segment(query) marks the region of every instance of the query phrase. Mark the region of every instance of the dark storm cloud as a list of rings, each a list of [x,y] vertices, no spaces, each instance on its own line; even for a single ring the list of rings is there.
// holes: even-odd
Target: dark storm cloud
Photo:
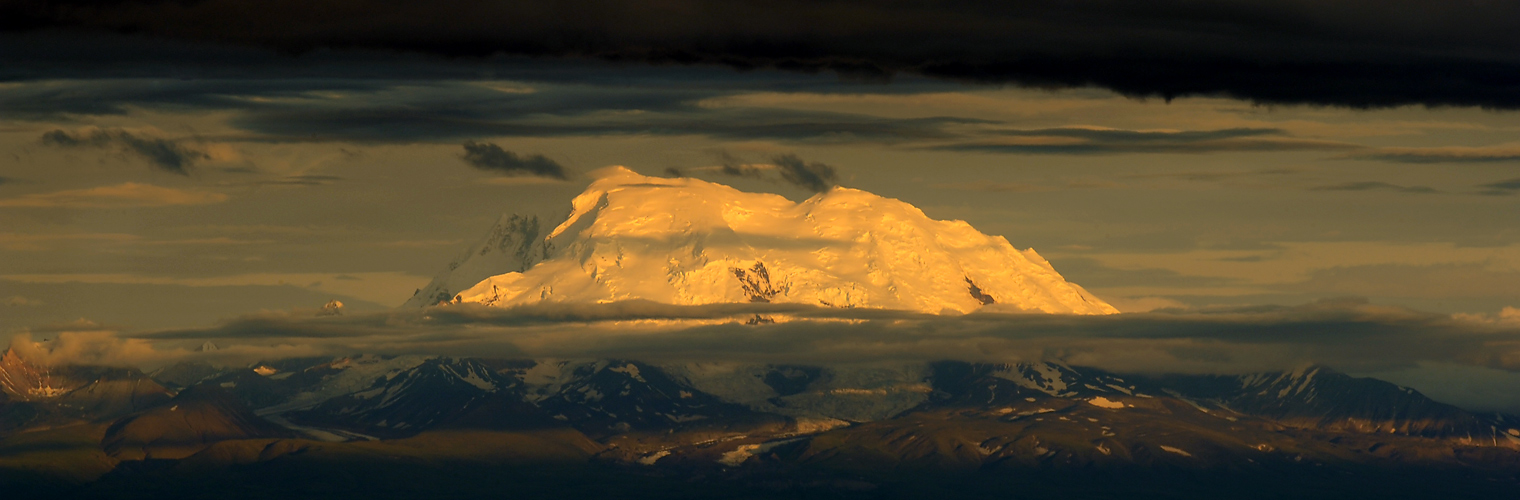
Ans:
[[[560,164],[540,154],[520,156],[513,152],[504,150],[497,144],[468,141],[462,145],[464,152],[461,158],[468,164],[478,169],[511,176],[523,175],[554,178],[563,180],[568,178],[567,170]]]
[[[928,147],[935,150],[1019,154],[1074,154],[1165,153],[1196,153],[1254,151],[1339,150],[1361,147],[1354,144],[1292,137],[1283,130],[1247,128],[1193,131],[1150,131],[1078,128],[1054,128],[1031,130],[993,130],[979,136],[976,140]]]
[[[383,81],[311,79],[272,80],[260,79],[185,80],[154,78],[139,79],[78,80],[33,82],[0,88],[0,114],[10,119],[49,121],[64,120],[79,116],[124,115],[134,108],[182,110],[249,109],[274,100],[308,98],[318,93],[375,90],[394,85]]]
[[[1294,137],[1277,128],[1159,131],[1079,128],[1013,129],[999,121],[956,117],[892,118],[853,113],[724,105],[720,98],[752,92],[752,88],[719,79],[679,83],[639,80],[636,85],[599,85],[505,81],[339,81],[326,78],[249,82],[219,80],[169,81],[127,79],[95,81],[29,82],[0,88],[0,114],[38,120],[67,120],[78,116],[119,114],[131,109],[233,111],[228,123],[250,134],[219,139],[252,141],[451,142],[487,137],[553,137],[627,135],[700,136],[737,141],[764,140],[811,144],[877,144],[1017,154],[1081,154],[1315,150],[1348,149],[1355,145]],[[873,86],[855,91],[882,91],[891,87]]]
[[[781,179],[796,186],[815,192],[823,192],[837,184],[837,175],[833,167],[819,162],[806,162],[794,154],[783,154],[773,158],[772,162],[777,168]]]
[[[1309,190],[1316,191],[1388,191],[1417,194],[1427,194],[1440,193],[1436,189],[1425,186],[1403,186],[1377,181],[1366,181],[1364,182],[1354,182],[1314,187]]]
[[[723,65],[740,69],[833,70],[852,78],[883,79],[902,72],[963,81],[1049,87],[1100,86],[1133,96],[1225,95],[1267,103],[1303,103],[1363,107],[1407,104],[1518,107],[1520,76],[1520,6],[1512,2],[1434,2],[1423,0],[1243,0],[1226,2],[1094,0],[940,1],[671,0],[647,1],[482,2],[463,0],[412,3],[371,0],[277,0],[251,10],[238,0],[109,2],[9,2],[0,8],[0,29],[43,37],[65,32],[86,41],[114,33],[134,33],[163,40],[271,49],[280,53],[324,56],[332,51],[350,51],[368,59],[383,51],[399,52],[405,69],[418,66],[416,54],[473,57],[508,54],[548,57],[579,57],[643,63]],[[74,71],[94,59],[107,69],[124,65],[80,49],[77,64],[66,64],[53,46],[34,56],[19,49],[27,44],[11,42],[23,72]],[[244,52],[223,64],[205,48],[178,48],[156,65],[231,66],[268,56]]]
[[[598,84],[484,80],[392,80],[353,78],[333,78],[165,80],[148,78],[22,82],[0,87],[0,117],[41,121],[67,121],[89,116],[120,115],[136,109],[172,112],[232,110],[231,124],[253,134],[225,139],[273,141],[447,142],[494,136],[539,137],[643,134],[666,135],[697,135],[740,140],[756,139],[824,143],[876,142],[893,143],[958,137],[957,128],[993,123],[985,120],[945,117],[893,119],[858,114],[706,105],[708,99],[768,88],[769,83],[805,91],[837,91],[845,88],[800,80],[745,82],[721,75],[684,70],[665,77],[635,74],[626,81],[599,81],[618,71],[606,69],[574,73]],[[889,87],[871,86],[873,93],[940,88],[910,85]]]
[[[43,134],[40,139],[43,144],[63,148],[116,148],[144,159],[160,170],[181,175],[187,175],[195,162],[210,158],[205,152],[185,145],[176,140],[151,137],[119,129],[97,129],[76,133],[56,129]]]

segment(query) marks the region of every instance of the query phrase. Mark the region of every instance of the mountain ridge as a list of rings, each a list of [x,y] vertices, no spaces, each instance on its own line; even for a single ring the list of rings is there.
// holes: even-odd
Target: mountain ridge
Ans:
[[[1520,417],[1467,412],[1387,382],[1351,377],[1320,366],[1241,375],[1131,375],[1054,362],[974,363],[957,361],[820,365],[645,362],[625,359],[543,360],[424,356],[351,356],[268,361],[218,369],[163,401],[126,415],[70,413],[68,418],[33,419],[26,428],[0,428],[0,478],[17,473],[7,465],[66,445],[80,462],[35,462],[106,475],[82,477],[92,494],[166,481],[171,492],[231,472],[233,481],[317,477],[382,466],[403,477],[458,477],[462,470],[505,472],[549,466],[578,478],[625,474],[717,488],[754,487],[822,491],[938,485],[988,496],[1053,478],[1111,481],[1118,490],[1192,478],[1323,481],[1342,477],[1436,478],[1441,488],[1520,485]],[[70,393],[21,403],[47,416],[72,395],[90,393],[78,388]],[[52,366],[56,373],[107,373],[133,380],[126,371]],[[1355,402],[1335,396],[1347,389],[1371,396]],[[185,370],[167,369],[154,372],[177,380]]]

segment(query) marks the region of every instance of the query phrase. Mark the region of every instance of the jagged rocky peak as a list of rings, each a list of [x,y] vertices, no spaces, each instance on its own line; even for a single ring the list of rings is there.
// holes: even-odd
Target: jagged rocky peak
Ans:
[[[525,271],[545,257],[546,248],[540,234],[540,222],[537,216],[502,215],[485,237],[452,262],[425,287],[416,291],[404,307],[423,307],[453,300],[456,294],[491,276],[503,273]]]
[[[1018,250],[1002,237],[985,235],[962,221],[935,221],[909,203],[839,186],[797,203],[775,194],[743,192],[728,186],[696,179],[647,177],[620,166],[596,171],[597,180],[573,200],[571,214],[554,229],[541,236],[537,218],[504,217],[484,240],[407,303],[417,307],[452,301],[511,306],[547,301],[595,303],[635,299],[682,305],[753,302],[798,303],[840,308],[865,307],[941,313],[986,310],[1109,315],[1118,311],[1063,277],[1032,249]]]
[[[57,373],[50,367],[30,362],[25,359],[12,348],[5,351],[0,357],[0,390],[18,401],[32,401],[52,398],[60,396],[85,385],[88,381],[62,373]]]

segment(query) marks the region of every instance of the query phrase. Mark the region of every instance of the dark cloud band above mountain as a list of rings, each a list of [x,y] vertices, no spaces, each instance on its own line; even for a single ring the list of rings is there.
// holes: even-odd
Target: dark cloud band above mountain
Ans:
[[[513,152],[504,150],[497,144],[468,141],[463,144],[464,152],[462,159],[470,165],[478,169],[506,175],[523,175],[564,179],[568,179],[568,172],[562,165],[540,154],[520,156]]]
[[[376,0],[283,0],[264,2],[254,11],[238,0],[169,1],[164,0],[109,1],[9,2],[0,7],[0,29],[96,36],[127,32],[168,40],[263,48],[293,54],[346,50],[475,57],[503,54],[592,58],[662,64],[704,64],[809,71],[830,70],[871,80],[907,72],[968,82],[1057,87],[1100,86],[1133,96],[1225,95],[1267,103],[1304,103],[1362,107],[1410,104],[1520,108],[1520,38],[1520,5],[1509,2],[1242,0],[1225,2],[1092,0],[944,1],[665,0],[649,1],[480,2],[465,0],[411,3]],[[177,62],[213,67],[218,61],[202,53],[180,50]],[[19,53],[30,64],[67,71],[66,67]]]
[[[826,191],[837,183],[837,175],[834,167],[818,162],[806,162],[794,154],[784,154],[776,157],[772,160],[778,170],[782,180],[802,188],[817,192]]]

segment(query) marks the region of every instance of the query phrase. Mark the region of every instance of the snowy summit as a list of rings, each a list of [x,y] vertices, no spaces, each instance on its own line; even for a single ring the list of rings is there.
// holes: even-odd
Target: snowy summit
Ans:
[[[839,186],[797,203],[775,194],[743,192],[728,186],[697,179],[646,177],[623,167],[611,167],[592,173],[598,178],[574,200],[569,217],[545,235],[536,217],[504,216],[488,236],[407,302],[416,308],[446,302],[473,302],[496,306],[514,306],[545,301],[599,303],[635,299],[682,305],[747,302],[799,303],[842,308],[856,307],[966,313],[981,309],[1071,314],[1111,314],[1119,311],[1061,276],[1032,249],[1018,250],[1002,237],[984,235],[963,221],[935,221],[909,203]]]

